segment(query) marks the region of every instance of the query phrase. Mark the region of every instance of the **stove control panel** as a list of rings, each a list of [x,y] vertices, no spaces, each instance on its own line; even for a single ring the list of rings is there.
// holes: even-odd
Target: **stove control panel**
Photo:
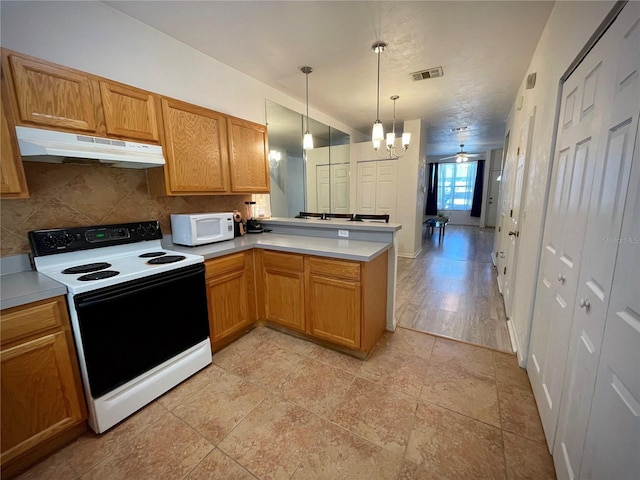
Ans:
[[[142,222],[117,224],[41,230],[30,231],[28,235],[34,257],[89,249],[151,240],[163,239],[158,221],[144,221]]]

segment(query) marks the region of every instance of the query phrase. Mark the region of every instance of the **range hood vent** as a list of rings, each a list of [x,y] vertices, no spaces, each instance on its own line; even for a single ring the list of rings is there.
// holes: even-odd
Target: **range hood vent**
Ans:
[[[431,68],[416,72],[410,73],[410,75],[413,81],[418,81],[433,78],[443,77],[443,70],[441,66],[437,67]]]
[[[16,132],[21,155],[24,161],[32,161],[52,163],[72,162],[77,159],[84,164],[94,163],[106,164],[114,167],[142,169],[163,166],[165,162],[161,146],[84,135],[18,126]]]

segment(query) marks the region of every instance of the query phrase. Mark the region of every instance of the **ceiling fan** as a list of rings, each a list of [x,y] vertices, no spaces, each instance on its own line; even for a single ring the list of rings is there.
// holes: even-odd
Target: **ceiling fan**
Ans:
[[[460,144],[460,148],[461,148],[460,152],[457,152],[456,155],[447,157],[440,159],[443,160],[456,159],[456,163],[465,162],[470,158],[474,158],[480,156],[477,154],[470,154],[464,151],[464,144]]]

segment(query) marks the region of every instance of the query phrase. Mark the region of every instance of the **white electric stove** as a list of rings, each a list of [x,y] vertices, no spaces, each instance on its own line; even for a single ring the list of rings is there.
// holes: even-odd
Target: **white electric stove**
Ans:
[[[68,305],[90,417],[89,424],[98,434],[108,429],[210,363],[211,357],[203,257],[196,255],[163,249],[161,245],[162,234],[157,221],[43,230],[28,232],[37,271],[65,285],[68,291]]]

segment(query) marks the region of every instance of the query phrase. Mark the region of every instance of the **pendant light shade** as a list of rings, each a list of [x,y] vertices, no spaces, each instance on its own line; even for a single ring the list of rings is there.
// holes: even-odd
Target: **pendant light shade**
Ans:
[[[303,136],[303,149],[306,150],[313,149],[313,139],[312,135],[309,130],[309,97],[308,78],[309,74],[314,70],[309,66],[305,66],[300,69],[306,75],[306,128],[305,132]]]
[[[380,60],[381,54],[386,48],[387,44],[379,41],[372,45],[372,49],[377,55],[377,98],[376,119],[373,125],[372,132],[372,140],[375,151],[379,148],[381,143],[385,138],[383,126],[379,118],[379,110],[380,84]]]

